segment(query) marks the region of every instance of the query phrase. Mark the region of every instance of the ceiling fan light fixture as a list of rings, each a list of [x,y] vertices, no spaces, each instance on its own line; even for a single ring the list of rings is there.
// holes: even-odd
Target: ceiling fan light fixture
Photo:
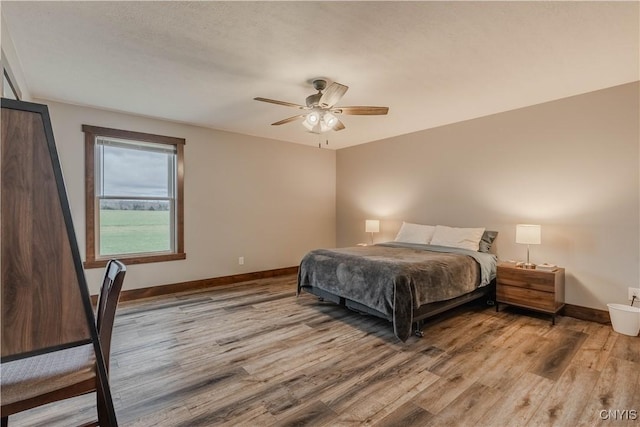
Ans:
[[[317,124],[320,119],[320,115],[317,111],[313,111],[307,115],[306,121],[311,125],[313,125]]]
[[[253,100],[291,107],[303,110],[307,110],[307,114],[301,114],[272,123],[272,125],[280,125],[292,122],[301,119],[304,127],[311,133],[320,134],[333,130],[340,131],[345,129],[344,123],[336,116],[337,114],[360,115],[387,115],[389,107],[363,106],[335,107],[336,105],[348,90],[348,86],[335,82],[331,83],[328,87],[325,79],[315,79],[312,84],[318,92],[307,97],[306,100],[306,105],[302,105],[289,102],[266,98],[257,97]]]
[[[324,114],[323,119],[324,124],[330,129],[333,129],[335,125],[336,125],[338,120],[336,116],[329,112],[328,112]]]
[[[332,130],[334,126],[338,123],[338,119],[332,113],[320,111],[313,111],[308,114],[303,122],[303,126],[308,130],[313,133],[324,133]]]
[[[321,119],[320,115],[318,111],[313,111],[309,113],[306,116],[305,121],[304,119],[303,124],[309,131],[313,131],[318,125]]]

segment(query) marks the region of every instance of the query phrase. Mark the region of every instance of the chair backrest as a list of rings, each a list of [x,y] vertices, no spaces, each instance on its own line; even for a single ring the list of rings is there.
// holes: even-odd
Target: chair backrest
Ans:
[[[103,281],[98,299],[96,318],[96,325],[107,371],[109,368],[109,363],[110,347],[116,309],[123,283],[126,270],[126,266],[121,262],[117,260],[110,260],[106,266]]]

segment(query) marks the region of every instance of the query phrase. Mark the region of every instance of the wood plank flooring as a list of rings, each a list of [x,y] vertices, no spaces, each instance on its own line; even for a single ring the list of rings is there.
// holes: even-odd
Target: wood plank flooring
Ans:
[[[424,326],[425,338],[411,337],[405,344],[397,341],[388,322],[349,311],[306,294],[295,297],[295,276],[285,276],[212,289],[204,292],[162,297],[120,304],[116,318],[111,359],[111,384],[119,423],[123,426],[361,426],[640,426],[640,339],[614,333],[610,326],[560,316],[553,327],[548,317],[507,307],[498,314],[492,307],[470,304],[430,320]],[[89,421],[94,413],[94,394],[10,416],[9,426],[71,426]]]

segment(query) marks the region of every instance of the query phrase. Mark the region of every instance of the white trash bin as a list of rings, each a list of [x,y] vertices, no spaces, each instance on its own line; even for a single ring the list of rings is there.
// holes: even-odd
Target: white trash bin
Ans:
[[[627,305],[612,303],[607,304],[613,328],[615,332],[631,336],[637,336],[640,332],[640,308]]]

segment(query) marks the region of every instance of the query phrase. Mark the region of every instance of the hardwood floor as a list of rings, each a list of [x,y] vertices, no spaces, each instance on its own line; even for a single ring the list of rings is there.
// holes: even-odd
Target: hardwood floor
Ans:
[[[465,306],[426,322],[424,338],[411,337],[404,345],[394,337],[391,324],[383,320],[360,315],[305,294],[295,298],[295,276],[283,276],[195,293],[161,297],[121,304],[116,318],[111,359],[111,384],[119,423],[123,426],[207,426],[211,425],[292,426],[312,425],[441,426],[640,426],[640,339],[614,333],[610,326],[560,316],[552,327],[547,316],[506,308],[497,314],[493,308],[479,305]],[[68,426],[84,423],[93,417],[94,395],[90,395],[11,416],[9,426]]]

